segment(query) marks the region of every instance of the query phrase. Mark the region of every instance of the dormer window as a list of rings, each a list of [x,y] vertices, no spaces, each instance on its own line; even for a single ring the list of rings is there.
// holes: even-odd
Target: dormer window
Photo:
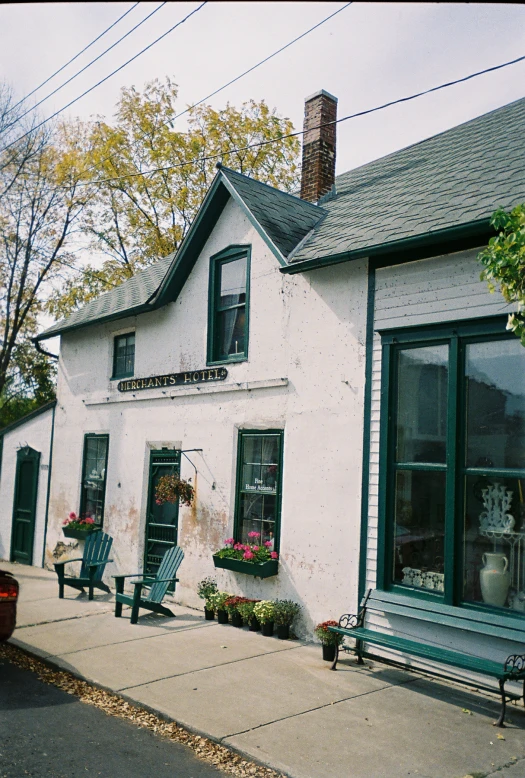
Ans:
[[[112,379],[120,379],[134,376],[135,340],[135,332],[116,336],[114,340],[113,365],[113,372]]]
[[[233,246],[211,257],[210,264],[208,341],[208,364],[213,364],[246,360],[248,355],[249,282],[250,264],[250,248],[245,246]]]

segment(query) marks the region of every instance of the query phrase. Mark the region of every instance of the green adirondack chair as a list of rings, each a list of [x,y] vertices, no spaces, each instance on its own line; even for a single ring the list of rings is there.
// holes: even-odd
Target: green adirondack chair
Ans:
[[[86,586],[89,592],[89,600],[93,600],[93,589],[98,588],[110,594],[110,589],[102,580],[103,575],[106,564],[113,561],[109,556],[113,540],[110,536],[99,530],[88,535],[85,542],[83,557],[77,558],[54,564],[58,577],[59,589],[59,598],[64,598],[64,585],[83,591]],[[82,561],[79,577],[65,576],[65,565],[75,561]]]
[[[136,624],[138,620],[139,610],[141,608],[165,615],[174,617],[173,612],[161,604],[171,582],[175,583],[179,580],[176,576],[179,567],[184,557],[184,553],[180,547],[174,546],[167,550],[156,575],[144,576],[141,580],[131,582],[134,586],[133,596],[124,595],[124,582],[126,578],[136,578],[139,574],[113,576],[116,584],[116,596],[115,616],[120,617],[122,613],[122,605],[124,604],[132,606],[130,623]],[[143,588],[149,588],[149,592],[143,598],[142,593]]]

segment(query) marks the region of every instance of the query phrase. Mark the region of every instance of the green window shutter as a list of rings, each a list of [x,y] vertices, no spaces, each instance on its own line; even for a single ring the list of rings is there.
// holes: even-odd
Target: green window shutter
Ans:
[[[109,442],[109,435],[103,434],[86,434],[84,438],[84,446],[82,472],[80,510],[80,518],[92,517],[97,525],[103,526]]]
[[[381,403],[378,587],[450,604],[491,610],[504,608],[519,618],[525,615],[525,351],[516,337],[505,332],[505,319],[497,319],[399,330],[383,334],[383,361]],[[501,570],[497,577],[482,573],[490,568]],[[496,577],[499,581],[499,586],[489,582]]]
[[[271,550],[279,551],[281,514],[282,490],[283,443],[284,435],[283,430],[240,430],[238,440],[235,516],[234,533],[236,541],[244,543],[253,542],[252,538],[248,538],[248,533],[258,532],[260,544],[267,542],[272,543]]]
[[[134,376],[135,348],[135,333],[133,332],[117,336],[114,339],[113,364],[113,372],[112,379],[120,379]]]
[[[251,248],[247,246],[232,246],[210,258],[210,268],[208,304],[208,337],[207,364],[211,365],[245,361],[248,357],[250,274]]]

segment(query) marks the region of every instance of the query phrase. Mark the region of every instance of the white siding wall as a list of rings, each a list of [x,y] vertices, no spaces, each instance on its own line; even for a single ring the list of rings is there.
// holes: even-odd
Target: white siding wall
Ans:
[[[39,473],[35,523],[35,531],[33,551],[33,565],[42,567],[42,560],[45,526],[45,516],[47,497],[51,432],[53,411],[50,409],[17,427],[12,431],[5,434],[4,439],[1,471],[0,476],[0,559],[9,560],[10,556],[12,523],[17,455],[18,449],[27,445],[41,453]]]
[[[379,464],[380,401],[381,379],[381,339],[379,331],[397,328],[488,317],[507,313],[513,309],[504,303],[500,293],[489,294],[486,283],[479,280],[481,267],[476,258],[479,248],[376,270],[371,425],[371,440],[366,588],[376,588],[377,560]],[[407,619],[372,614],[370,623],[381,629],[428,636],[433,641],[468,651],[474,639],[480,648],[501,657],[501,652],[493,639],[481,641],[478,635],[471,637],[465,632],[460,638],[457,632]]]
[[[47,555],[48,565],[63,551],[62,520],[79,506],[83,437],[86,432],[110,433],[104,527],[114,538],[114,563],[107,575],[141,570],[146,512],[147,471],[151,446],[202,448],[204,452],[188,454],[198,470],[196,507],[180,509],[179,542],[186,552],[176,596],[182,603],[202,607],[196,595],[196,582],[214,572],[211,555],[233,531],[238,428],[281,428],[285,430],[280,575],[263,581],[240,574],[216,571],[220,588],[260,598],[287,597],[303,605],[302,634],[310,636],[313,624],[356,607],[357,592],[363,417],[366,298],[366,262],[349,263],[303,275],[281,275],[277,261],[240,209],[230,200],[206,244],[177,301],[156,312],[113,324],[93,326],[62,337]],[[153,389],[123,396],[109,380],[114,333],[136,328],[135,376],[143,377],[206,367],[209,257],[232,244],[252,245],[249,361],[227,365],[229,375],[224,383],[178,388],[167,394]],[[183,457],[182,477],[195,477],[191,464]]]

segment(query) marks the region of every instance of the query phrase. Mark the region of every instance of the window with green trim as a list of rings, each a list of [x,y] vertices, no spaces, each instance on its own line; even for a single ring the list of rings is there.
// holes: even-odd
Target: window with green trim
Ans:
[[[249,537],[249,533],[258,533],[260,543],[270,543],[271,550],[279,551],[281,502],[283,430],[254,431],[240,430],[238,444],[237,488],[234,535],[238,542],[247,543],[256,540],[253,535]]]
[[[81,518],[91,517],[99,525],[103,525],[106,480],[109,440],[109,435],[87,434],[84,439],[84,445],[81,488],[80,513]]]
[[[383,391],[380,469],[380,586],[440,600],[448,604],[507,609],[525,615],[525,350],[516,337],[505,332],[505,321],[480,322],[391,333],[383,337]]]
[[[248,354],[249,288],[250,264],[250,246],[233,246],[211,257],[210,264],[208,335],[208,364],[212,364],[247,360]]]
[[[113,369],[112,379],[119,379],[134,376],[135,344],[135,332],[119,335],[114,338]]]

